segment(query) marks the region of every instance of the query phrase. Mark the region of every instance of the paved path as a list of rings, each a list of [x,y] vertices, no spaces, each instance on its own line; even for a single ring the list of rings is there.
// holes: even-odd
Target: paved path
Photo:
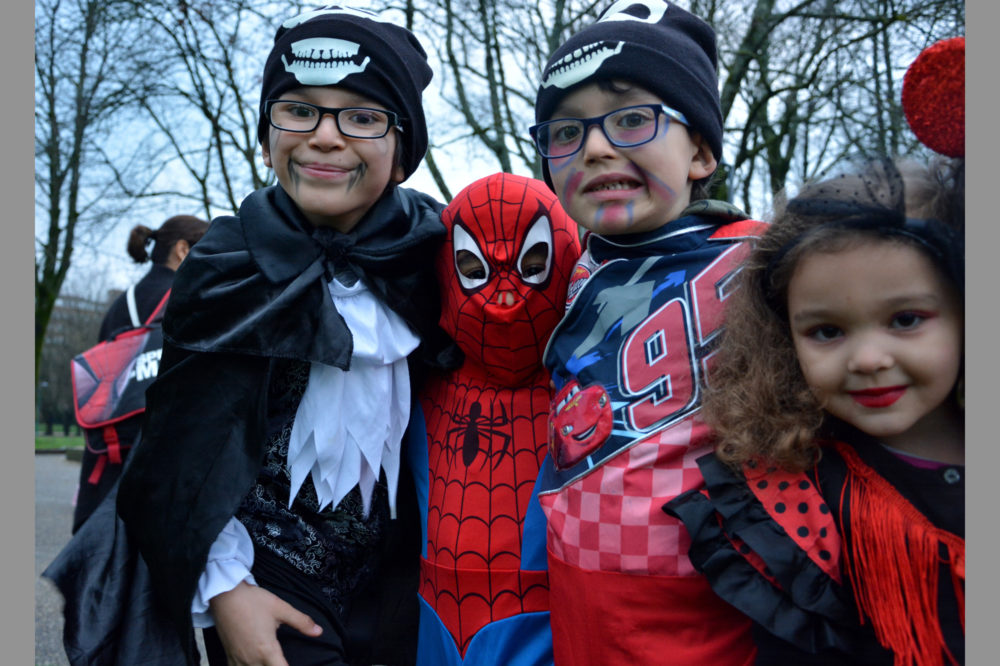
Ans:
[[[72,523],[72,500],[80,474],[80,463],[67,459],[66,454],[36,454],[34,458],[35,480],[35,666],[70,666],[62,646],[62,597],[52,582],[41,577],[41,573],[69,540]],[[199,648],[204,656],[200,641],[201,635],[198,631]],[[202,665],[208,665],[203,656]]]
[[[55,557],[69,539],[72,523],[72,499],[79,477],[80,463],[66,459],[65,454],[35,454],[35,662],[37,666],[68,666],[69,662],[62,647],[62,598],[52,582],[41,577],[41,573]]]

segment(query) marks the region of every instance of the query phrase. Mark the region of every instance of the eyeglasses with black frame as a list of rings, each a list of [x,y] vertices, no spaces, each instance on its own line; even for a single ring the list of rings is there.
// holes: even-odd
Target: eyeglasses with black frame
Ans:
[[[529,132],[540,155],[544,158],[549,159],[569,157],[581,149],[589,128],[594,125],[599,126],[609,142],[618,148],[630,148],[649,142],[656,136],[659,116],[664,114],[668,119],[664,132],[672,120],[689,127],[687,119],[682,113],[663,104],[641,104],[617,109],[600,116],[588,118],[558,118],[529,127]]]
[[[346,137],[365,139],[377,139],[385,136],[393,126],[402,131],[397,112],[365,107],[348,107],[342,108],[326,107],[295,100],[270,99],[266,101],[265,112],[271,126],[284,131],[302,133],[312,132],[318,127],[323,117],[328,114],[333,116],[339,132]]]

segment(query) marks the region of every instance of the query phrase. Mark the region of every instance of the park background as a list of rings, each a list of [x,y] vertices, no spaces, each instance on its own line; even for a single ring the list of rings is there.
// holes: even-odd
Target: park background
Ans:
[[[256,137],[260,75],[279,20],[319,4],[262,0],[36,0],[35,9],[35,367],[36,417],[45,435],[73,432],[72,391],[67,370],[69,358],[95,343],[99,322],[112,298],[144,274],[149,265],[134,265],[124,252],[129,230],[138,222],[155,229],[172,214],[191,214],[207,219],[234,212],[248,193],[275,181],[261,159]],[[704,18],[716,29],[725,145],[715,197],[732,201],[753,216],[766,217],[774,191],[795,187],[845,159],[874,154],[929,156],[907,127],[900,104],[903,73],[919,52],[934,41],[965,34],[965,4],[960,0],[693,0],[677,4]],[[451,0],[399,0],[390,2],[346,3],[379,11],[414,30],[426,47],[435,76],[425,94],[430,140],[427,158],[405,185],[427,192],[446,202],[474,179],[501,170],[540,178],[542,166],[528,134],[540,72],[553,48],[611,4],[611,0],[503,0],[462,3]]]
[[[25,433],[39,391],[27,387],[34,363],[27,355],[27,336],[16,322],[29,302],[20,277],[28,270],[20,215],[28,216],[28,189],[34,190],[35,312],[47,253],[55,257],[49,277],[59,277],[53,303],[63,294],[99,300],[137,280],[148,267],[131,264],[123,251],[128,230],[138,221],[157,225],[172,214],[186,212],[209,217],[231,211],[223,183],[230,179],[236,203],[254,187],[250,160],[262,171],[253,131],[247,140],[211,144],[215,124],[195,104],[196,78],[183,59],[168,58],[164,35],[136,22],[131,30],[104,33],[109,61],[128,64],[131,47],[148,50],[131,71],[147,66],[160,87],[146,95],[189,143],[171,144],[144,106],[119,98],[113,114],[102,116],[80,145],[79,155],[62,163],[65,174],[77,168],[77,203],[70,207],[67,188],[51,209],[45,202],[49,172],[40,143],[39,38],[49,0],[34,4],[35,46],[28,41],[29,5],[10,7],[0,30],[8,98],[3,118],[10,121],[2,187],[14,232],[0,263],[10,316],[3,412],[16,441]],[[965,32],[963,2],[678,2],[706,17],[718,16],[721,88],[734,62],[749,57],[746,82],[726,119],[725,160],[733,175],[726,181],[733,201],[759,217],[768,214],[774,156],[796,155],[783,182],[792,188],[840,158],[878,145],[854,122],[886,114],[869,128],[893,127],[902,154],[922,154],[906,135],[905,126],[884,123],[898,112],[899,83],[907,65],[925,44]],[[445,199],[475,178],[504,168],[497,151],[514,154],[509,171],[537,175],[536,167],[511,148],[528,139],[525,128],[534,121],[529,105],[544,55],[533,61],[514,49],[514,63],[502,69],[513,81],[521,70],[526,78],[494,98],[517,110],[510,125],[485,121],[491,110],[485,51],[475,36],[488,34],[478,16],[496,16],[504,39],[516,40],[523,21],[552,36],[555,7],[591,16],[610,2],[478,3],[452,7],[452,49],[462,77],[446,66],[448,22],[439,20],[450,3],[372,3],[371,7],[389,6],[405,22],[407,7],[413,8],[413,26],[429,50],[436,77],[425,94],[431,126],[432,149],[446,194],[427,163],[406,184]],[[991,255],[998,239],[990,197],[999,137],[992,120],[1000,98],[995,81],[997,6],[979,1],[969,11],[969,199],[970,223],[968,303],[981,303],[968,313],[968,345],[976,360],[967,368],[971,471],[968,513],[970,524],[992,527],[997,499],[991,472],[1000,462],[988,419],[989,382],[999,369],[991,341],[998,324]],[[185,16],[177,25],[196,25],[209,36],[199,51],[213,67],[225,63],[218,53],[228,50],[241,72],[242,101],[234,104],[235,94],[210,86],[204,90],[219,95],[218,108],[240,108],[247,118],[255,118],[259,83],[250,72],[259,72],[279,15],[318,4],[209,2],[199,4],[79,2],[59,3],[60,11],[113,6],[116,20],[129,18],[123,6],[143,9],[159,18]],[[792,77],[797,72],[780,57],[807,53],[808,26],[823,23],[821,11],[841,10],[841,18],[828,17],[833,33],[846,39],[837,57],[814,55],[830,77],[852,57],[873,64],[875,35],[848,40],[848,25],[882,27],[890,34],[892,93],[852,66],[840,73],[838,88],[868,97],[875,88],[895,111],[869,103],[836,121],[836,114],[818,123],[781,124],[786,102],[796,96],[803,104],[790,120],[803,119],[805,109],[846,109],[829,88],[803,89],[763,78],[766,71]],[[14,440],[10,445],[0,499],[8,508],[9,547],[4,550],[4,661],[31,664],[31,571],[32,514],[15,511],[33,491],[27,449]],[[991,663],[991,607],[1000,593],[1000,579],[991,565],[999,551],[992,529],[972,529],[968,566],[977,583],[968,590],[970,654]],[[33,183],[17,158],[27,153],[28,137],[22,130],[29,81],[25,59],[34,48],[35,143]],[[72,32],[82,25],[79,14],[61,17],[56,42],[60,70],[81,63]],[[753,25],[764,26],[765,52],[742,48]],[[461,111],[460,80],[467,100],[477,100],[471,117],[482,121],[477,129]],[[763,114],[760,129],[747,134],[750,107]],[[233,154],[226,178],[211,154]],[[57,96],[66,113],[75,98],[71,89]],[[60,133],[63,157],[73,156],[67,134]],[[785,128],[795,126],[803,131],[791,146]],[[564,21],[562,36],[589,17]],[[75,121],[65,114],[59,126],[69,131]],[[761,199],[744,203],[741,190]],[[527,40],[520,40],[520,49],[536,48]],[[238,146],[252,146],[249,160]],[[758,20],[769,13],[780,22]],[[927,11],[922,23],[909,21]],[[48,235],[54,219],[59,233]],[[69,235],[69,213],[76,215]],[[201,199],[201,182],[210,196]],[[817,72],[812,84],[826,79]],[[192,87],[180,82],[189,75]]]

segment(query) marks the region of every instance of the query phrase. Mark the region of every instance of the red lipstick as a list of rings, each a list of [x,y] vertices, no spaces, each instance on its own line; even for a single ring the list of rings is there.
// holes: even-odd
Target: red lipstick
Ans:
[[[861,405],[868,408],[882,408],[887,407],[895,403],[906,392],[907,386],[892,386],[890,387],[882,387],[853,391],[848,392],[855,401]]]

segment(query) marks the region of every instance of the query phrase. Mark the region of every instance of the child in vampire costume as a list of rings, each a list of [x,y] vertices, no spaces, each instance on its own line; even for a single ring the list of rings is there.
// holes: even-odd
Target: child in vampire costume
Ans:
[[[258,133],[266,164],[275,170],[279,184],[250,194],[236,215],[218,218],[178,273],[164,322],[164,346],[158,379],[148,391],[145,435],[122,476],[116,509],[141,557],[113,570],[126,624],[146,633],[153,645],[130,632],[111,638],[128,649],[110,654],[108,663],[198,663],[192,626],[218,625],[220,644],[206,631],[210,662],[218,664],[255,641],[236,641],[223,629],[244,631],[244,623],[222,625],[216,601],[250,593],[276,609],[289,608],[284,619],[275,614],[279,647],[289,663],[408,663],[415,648],[419,524],[408,474],[399,474],[399,446],[409,415],[412,370],[458,365],[461,353],[437,326],[439,304],[431,257],[445,237],[437,201],[396,185],[414,172],[428,145],[420,94],[432,78],[424,49],[410,32],[363,10],[326,7],[288,20],[279,29],[263,72]],[[86,608],[88,589],[77,589],[63,562],[53,577],[77,608]],[[91,620],[82,612],[66,621],[76,627]],[[108,557],[117,564],[128,555],[121,548]],[[152,595],[134,595],[135,586],[147,584]],[[260,604],[249,603],[240,612],[260,613]]]
[[[418,490],[425,533],[420,582],[421,611],[418,662],[421,666],[476,665],[541,666],[552,663],[544,518],[534,493],[539,467],[546,453],[548,405],[553,392],[540,359],[549,335],[563,313],[569,276],[580,251],[577,228],[542,181],[500,172],[474,182],[459,193],[441,215],[449,234],[436,259],[441,289],[442,328],[456,340],[466,359],[459,369],[430,375],[419,400],[426,422],[426,435],[414,425],[408,433],[417,439],[408,448]]]

